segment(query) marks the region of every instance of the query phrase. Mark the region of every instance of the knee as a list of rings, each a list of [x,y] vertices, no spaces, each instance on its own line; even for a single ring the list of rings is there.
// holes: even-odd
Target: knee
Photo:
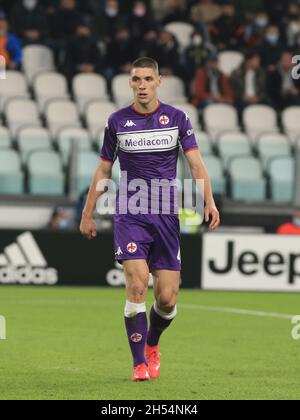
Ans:
[[[147,290],[147,282],[148,280],[145,275],[135,270],[130,270],[126,272],[126,286],[128,294],[131,299],[138,300],[145,297]]]
[[[160,293],[156,298],[157,305],[159,309],[166,313],[171,313],[174,309],[176,305],[177,299],[177,291],[175,290],[171,290]]]

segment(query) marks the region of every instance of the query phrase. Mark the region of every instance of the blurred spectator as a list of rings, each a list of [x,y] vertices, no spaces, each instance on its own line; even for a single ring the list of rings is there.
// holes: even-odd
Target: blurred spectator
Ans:
[[[296,44],[296,40],[297,36],[300,31],[300,5],[294,2],[289,5],[287,18],[285,20],[286,34],[287,42],[287,46],[292,47]]]
[[[168,14],[169,10],[169,4],[168,0],[163,1],[159,0],[152,0],[151,2],[152,6],[153,14],[157,22],[162,22],[165,17]]]
[[[256,53],[247,53],[244,62],[240,68],[233,72],[231,79],[231,84],[234,94],[236,105],[239,110],[243,110],[246,106],[256,104],[263,103],[266,99],[266,76],[265,72],[261,66],[260,56]]]
[[[142,1],[138,0],[133,3],[132,13],[129,18],[129,27],[131,32],[132,38],[134,42],[138,42],[148,31],[156,26],[155,22],[152,18],[148,10],[146,4]]]
[[[233,95],[230,84],[229,78],[220,71],[217,56],[212,54],[208,59],[205,68],[198,70],[193,84],[193,104],[202,108],[213,103],[222,103],[233,104]]]
[[[99,12],[95,17],[91,23],[92,31],[94,37],[103,41],[108,44],[113,41],[114,36],[118,30],[122,27],[127,26],[125,17],[121,14],[120,9],[120,5],[118,0],[106,0],[104,6],[104,12]]]
[[[261,47],[262,44],[265,36],[266,29],[268,26],[269,22],[269,18],[268,14],[263,11],[258,11],[255,16],[252,23],[246,27],[245,36],[245,41],[246,47],[251,48]]]
[[[300,211],[296,211],[294,215],[291,222],[289,223],[284,224],[278,228],[277,233],[283,235],[300,235]]]
[[[177,39],[169,32],[163,29],[159,35],[157,46],[155,54],[153,58],[157,60],[160,66],[161,74],[164,75],[175,75],[180,77],[184,74],[180,62],[180,58]]]
[[[130,33],[127,28],[122,28],[117,31],[114,39],[108,47],[107,54],[107,58],[109,65],[113,70],[115,74],[122,73],[130,73],[131,65],[135,58],[137,53],[131,40]]]
[[[293,79],[292,74],[293,65],[292,60],[293,55],[289,52],[284,52],[281,57],[281,59],[277,66],[276,70],[268,72],[268,91],[269,95],[273,102],[273,104],[276,108],[283,109],[289,106],[300,105],[300,80]]]
[[[13,70],[21,68],[22,58],[22,52],[21,43],[18,37],[8,31],[9,25],[6,19],[6,16],[4,12],[0,11],[0,55],[4,57],[6,62],[6,68]]]
[[[91,31],[89,27],[85,25],[80,25],[77,29],[76,35],[69,43],[67,47],[66,54],[66,62],[65,66],[67,75],[71,78],[77,73],[88,73],[99,72],[103,71],[104,67],[104,60],[101,56],[100,51],[95,40],[91,37]]]
[[[206,23],[210,23],[214,21],[219,18],[222,14],[222,8],[212,0],[199,0],[197,4],[192,7],[190,13],[191,21],[195,23],[203,22]]]
[[[143,37],[141,44],[139,47],[139,51],[138,55],[141,57],[154,57],[156,53],[159,34],[156,30],[156,29],[153,28],[148,31]]]
[[[261,63],[264,68],[271,71],[275,69],[277,64],[280,59],[281,55],[284,50],[284,46],[280,38],[280,32],[278,27],[272,25],[267,28],[265,35],[265,38],[262,44],[261,51],[260,49],[261,55]]]
[[[198,69],[204,66],[206,61],[209,54],[210,46],[205,43],[202,34],[196,31],[192,34],[190,46],[186,49],[185,56],[185,62],[186,76],[187,80],[192,80],[195,76]]]
[[[226,1],[222,9],[222,15],[212,24],[210,29],[212,36],[212,38],[216,45],[219,50],[232,49],[240,49],[243,45],[243,39],[245,31],[245,27],[242,21],[238,15],[237,17],[236,9],[235,5],[231,1]]]
[[[287,4],[290,1],[276,0],[264,0],[264,8],[270,17],[272,22],[276,23],[274,24],[278,24],[281,22],[283,15],[285,17]]]
[[[189,12],[187,6],[187,1],[185,0],[169,0],[168,5],[169,3],[168,12],[168,13],[162,22],[165,25],[172,22],[188,22],[189,20]]]
[[[61,0],[60,7],[56,11],[50,18],[50,27],[51,37],[56,40],[65,41],[69,39],[75,35],[78,26],[81,24],[82,18],[80,14],[76,8],[76,0]]]
[[[19,36],[23,41],[24,44],[41,43],[47,39],[48,35],[48,26],[47,15],[45,10],[40,4],[39,6],[38,0],[21,0],[13,9],[11,18],[12,28],[15,34]]]
[[[48,225],[49,229],[60,230],[69,230],[74,229],[75,225],[74,214],[74,210],[66,209],[61,207],[57,207],[54,211],[51,217],[51,219]]]

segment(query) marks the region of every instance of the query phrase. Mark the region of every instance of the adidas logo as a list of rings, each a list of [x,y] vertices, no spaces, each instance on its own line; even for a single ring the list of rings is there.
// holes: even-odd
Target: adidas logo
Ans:
[[[132,120],[128,120],[124,126],[125,127],[132,127],[136,126],[136,125]]]
[[[55,285],[58,281],[58,274],[56,269],[47,267],[48,264],[43,255],[31,232],[25,232],[17,237],[16,242],[6,247],[0,257],[0,284],[14,284],[18,283],[23,284],[38,284]]]

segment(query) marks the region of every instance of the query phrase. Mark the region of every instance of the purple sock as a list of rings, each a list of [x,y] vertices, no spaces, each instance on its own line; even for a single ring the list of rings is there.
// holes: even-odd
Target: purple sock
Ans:
[[[167,329],[173,320],[176,314],[176,310],[174,310],[174,316],[170,319],[166,319],[162,318],[155,310],[153,305],[150,312],[150,327],[148,333],[147,340],[147,344],[150,346],[157,346],[161,335],[165,329]]]
[[[125,317],[125,322],[128,338],[128,339],[132,354],[134,367],[140,364],[146,363],[145,354],[145,347],[147,335],[147,317],[146,312],[141,312],[131,317]]]

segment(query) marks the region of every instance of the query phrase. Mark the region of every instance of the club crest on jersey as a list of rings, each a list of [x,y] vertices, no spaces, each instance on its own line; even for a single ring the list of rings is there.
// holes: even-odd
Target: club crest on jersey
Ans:
[[[168,116],[164,115],[162,115],[159,119],[160,124],[163,125],[168,125],[170,122],[170,120]]]
[[[136,244],[134,243],[129,243],[127,246],[127,251],[132,254],[136,253],[136,252],[138,248]]]
[[[125,123],[124,128],[128,127],[129,128],[134,127],[137,125],[131,120],[127,120],[126,125]]]
[[[130,338],[132,342],[133,341],[135,343],[137,343],[141,341],[143,337],[142,335],[138,333],[133,333],[135,334],[132,334]]]

